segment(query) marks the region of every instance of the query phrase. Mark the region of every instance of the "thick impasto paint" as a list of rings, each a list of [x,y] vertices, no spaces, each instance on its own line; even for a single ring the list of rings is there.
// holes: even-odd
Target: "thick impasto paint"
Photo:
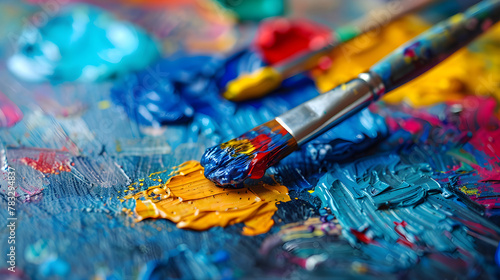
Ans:
[[[150,187],[143,191],[128,195],[123,198],[135,200],[134,210],[138,221],[149,218],[164,218],[176,223],[178,228],[183,228],[197,230],[205,230],[217,226],[225,227],[237,223],[245,223],[242,234],[249,235],[257,235],[267,232],[274,224],[272,217],[276,209],[276,203],[289,201],[288,190],[285,186],[261,184],[246,188],[234,189],[218,187],[204,176],[203,168],[198,162],[189,161],[174,169],[173,176],[164,183],[159,179],[154,178],[160,173],[151,173],[148,179],[157,181],[158,185]],[[139,180],[140,184],[136,184],[124,191],[133,191],[137,188],[142,189],[145,180]]]
[[[266,65],[260,53],[248,48],[225,54],[206,54],[230,45],[213,47],[228,32],[226,18],[204,18],[208,13],[208,7],[201,7],[199,21],[215,23],[199,29],[211,29],[211,35],[189,43],[189,49],[206,49],[207,53],[193,55],[179,50],[167,51],[182,36],[170,30],[155,30],[169,38],[161,42],[162,58],[146,67],[126,67],[121,63],[106,62],[102,78],[106,82],[95,84],[28,84],[12,75],[8,68],[0,67],[0,90],[8,99],[1,98],[0,165],[0,209],[8,209],[8,166],[16,170],[16,274],[9,272],[5,261],[0,268],[0,278],[29,279],[251,279],[272,278],[323,279],[328,278],[385,279],[497,279],[499,274],[500,160],[498,98],[500,29],[494,26],[489,33],[436,68],[308,143],[239,188],[218,187],[203,174],[207,170],[198,162],[207,148],[219,145],[230,151],[229,160],[255,154],[250,141],[222,144],[335,86],[370,66],[402,43],[429,27],[429,23],[413,16],[403,18],[372,36],[364,37],[333,53],[328,70],[314,69],[311,76],[301,75],[285,81],[281,88],[263,98],[238,103],[225,100],[220,93],[229,80]],[[79,67],[71,71],[57,72],[71,61],[82,67],[96,48],[80,48],[78,57],[61,56],[53,74],[37,72],[46,68],[33,68],[44,80],[76,80],[83,73]],[[21,18],[36,11],[18,0],[0,3],[0,12]],[[9,253],[8,211],[0,210],[0,251],[4,257]],[[11,54],[22,55],[25,50],[4,43],[0,47],[0,59],[5,62]],[[161,20],[144,16],[133,20],[147,30],[156,22],[167,22],[164,11]],[[75,33],[75,27],[49,20],[38,31],[65,26]],[[89,16],[108,16],[114,9],[88,8]],[[66,19],[77,16],[72,9],[62,11],[55,19]],[[117,66],[122,76],[110,82],[109,75]],[[38,38],[46,42],[61,37],[51,33]],[[212,47],[199,43],[212,35]],[[0,42],[10,37],[0,28]],[[134,30],[144,30],[129,23],[125,24]],[[96,26],[82,25],[91,33]],[[179,18],[191,14],[169,13]],[[121,17],[110,22],[122,24]],[[145,63],[149,55],[136,62]]]

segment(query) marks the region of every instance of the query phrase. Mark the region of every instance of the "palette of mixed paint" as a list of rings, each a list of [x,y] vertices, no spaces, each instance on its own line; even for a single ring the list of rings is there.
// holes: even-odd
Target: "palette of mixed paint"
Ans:
[[[500,98],[500,26],[496,26],[434,69],[324,133],[267,170],[261,179],[247,181],[240,188],[219,187],[206,178],[199,160],[206,149],[236,137],[357,75],[406,41],[421,33],[434,23],[464,9],[474,1],[440,1],[419,11],[380,25],[375,31],[357,37],[321,58],[313,70],[286,79],[278,89],[261,98],[238,102],[228,101],[221,94],[229,81],[266,65],[273,65],[330,40],[332,30],[380,5],[384,1],[210,1],[114,1],[110,3],[52,0],[53,1],[9,1],[0,2],[0,157],[1,279],[263,279],[286,278],[301,279],[360,278],[499,279],[500,271],[500,115],[497,109]],[[251,142],[236,152],[243,154],[252,152]]]

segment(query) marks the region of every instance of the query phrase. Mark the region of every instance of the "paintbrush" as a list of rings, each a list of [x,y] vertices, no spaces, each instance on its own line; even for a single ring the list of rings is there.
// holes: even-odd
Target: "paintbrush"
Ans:
[[[365,17],[337,29],[332,34],[332,41],[318,49],[299,53],[276,65],[263,67],[256,70],[251,73],[242,75],[229,82],[223,95],[226,99],[234,101],[241,101],[261,97],[280,86],[283,80],[290,77],[309,70],[316,66],[319,59],[344,43],[358,36],[373,31],[390,22],[402,16],[424,7],[435,0],[393,0],[382,7],[373,11]]]
[[[484,32],[500,19],[500,0],[485,0],[468,9],[465,13],[457,14],[447,20],[440,23],[403,45],[356,78],[308,101],[286,112],[272,120],[251,130],[239,137],[217,146],[207,149],[201,160],[201,164],[205,167],[205,176],[220,186],[238,185],[247,179],[259,179],[264,175],[267,169],[295,150],[301,145],[310,140],[366,107],[386,93],[410,81],[433,67]]]

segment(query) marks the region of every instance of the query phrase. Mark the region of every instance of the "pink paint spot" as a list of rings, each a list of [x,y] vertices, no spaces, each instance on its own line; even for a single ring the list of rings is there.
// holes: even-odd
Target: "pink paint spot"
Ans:
[[[500,204],[499,199],[498,197],[491,198],[484,198],[478,197],[480,198],[475,197],[475,200],[476,202],[481,204],[482,205],[487,209],[496,209],[500,208]],[[500,188],[500,184],[499,186],[497,183],[496,188]]]
[[[422,124],[415,119],[409,119],[407,120],[402,120],[401,123],[401,127],[405,130],[413,134],[415,134],[421,131],[423,127]]]

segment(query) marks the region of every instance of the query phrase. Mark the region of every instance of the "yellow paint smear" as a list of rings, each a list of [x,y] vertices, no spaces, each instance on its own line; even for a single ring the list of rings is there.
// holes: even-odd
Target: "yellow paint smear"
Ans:
[[[151,187],[147,190],[125,197],[125,199],[135,199],[136,203],[135,213],[138,221],[149,218],[164,218],[176,223],[178,228],[183,228],[197,230],[205,230],[218,226],[223,227],[242,222],[246,225],[241,232],[245,235],[257,235],[267,232],[274,223],[272,217],[277,209],[276,203],[290,201],[286,186],[261,184],[250,188],[233,189],[219,188],[203,176],[203,168],[198,161],[188,161],[175,169],[173,176],[165,183]]]
[[[231,147],[234,151],[233,157],[237,157],[240,154],[251,155],[255,149],[255,148],[252,144],[248,139],[244,139],[238,140],[233,139],[220,145],[222,149],[225,149]]]
[[[434,68],[414,80],[384,96],[383,101],[390,103],[396,103],[405,102],[415,107],[426,106],[441,102],[461,100],[465,95],[480,95],[493,96],[500,99],[500,72],[500,25],[496,25],[484,35],[474,42],[472,47],[462,49]],[[368,69],[374,64],[398,47],[430,27],[427,23],[414,16],[407,16],[393,22],[381,29],[353,39],[331,53],[333,62],[331,68],[325,71],[315,69],[312,73],[321,92],[325,92],[355,77]]]

